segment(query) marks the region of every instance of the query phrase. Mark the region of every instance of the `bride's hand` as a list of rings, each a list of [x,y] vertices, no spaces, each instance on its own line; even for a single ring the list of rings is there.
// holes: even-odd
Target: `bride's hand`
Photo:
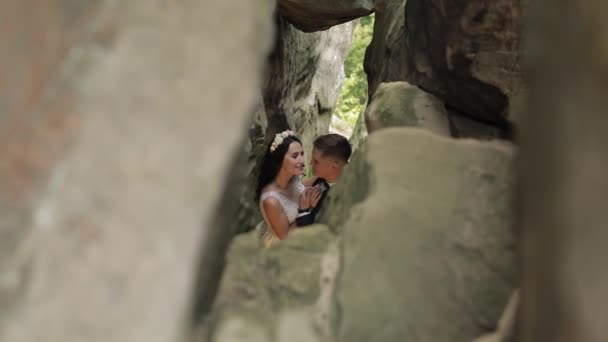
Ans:
[[[300,193],[299,198],[299,208],[302,209],[307,209],[311,207],[311,188],[307,187]]]
[[[321,191],[322,193],[320,186],[317,185],[312,188],[311,187],[310,196],[310,204],[312,207],[316,207],[321,197]]]

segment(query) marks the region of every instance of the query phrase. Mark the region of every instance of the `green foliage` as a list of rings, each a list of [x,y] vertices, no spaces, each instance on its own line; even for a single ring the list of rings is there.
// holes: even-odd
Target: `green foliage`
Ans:
[[[374,22],[374,15],[361,18],[355,32],[352,47],[344,62],[345,78],[334,112],[338,117],[346,122],[352,127],[354,126],[362,109],[365,105],[368,96],[367,91],[368,88],[366,75],[363,69],[363,62],[366,48],[370,43],[372,38]]]

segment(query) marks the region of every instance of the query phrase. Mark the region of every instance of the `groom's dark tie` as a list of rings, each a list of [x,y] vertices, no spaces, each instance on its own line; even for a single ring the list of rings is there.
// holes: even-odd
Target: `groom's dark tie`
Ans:
[[[322,185],[322,190],[323,192],[329,189],[330,187],[326,180],[322,178],[318,178],[313,184],[313,186],[316,185]]]

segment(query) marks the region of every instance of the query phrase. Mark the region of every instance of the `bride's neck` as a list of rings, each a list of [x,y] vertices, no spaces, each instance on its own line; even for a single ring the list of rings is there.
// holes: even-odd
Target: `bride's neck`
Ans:
[[[292,175],[281,170],[275,179],[275,182],[279,188],[283,189],[287,189],[290,181],[293,175]]]

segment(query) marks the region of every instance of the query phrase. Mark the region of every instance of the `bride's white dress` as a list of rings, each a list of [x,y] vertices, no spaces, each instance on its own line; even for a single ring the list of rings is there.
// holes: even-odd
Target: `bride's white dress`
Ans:
[[[274,191],[263,192],[260,196],[259,205],[260,211],[264,219],[256,228],[261,234],[265,247],[268,247],[275,241],[279,239],[270,227],[269,221],[263,208],[263,201],[268,198],[272,197],[278,200],[285,214],[290,225],[295,221],[298,215],[298,202],[300,193],[304,190],[305,186],[303,185],[300,177],[293,177],[290,182],[288,190],[286,194]]]

